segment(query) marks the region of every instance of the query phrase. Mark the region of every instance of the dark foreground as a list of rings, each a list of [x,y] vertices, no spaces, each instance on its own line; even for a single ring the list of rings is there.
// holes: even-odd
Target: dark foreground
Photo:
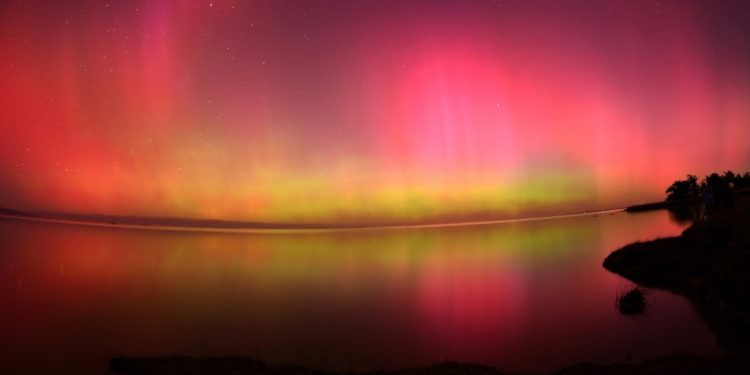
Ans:
[[[610,254],[602,264],[605,268],[643,286],[666,289],[687,297],[716,336],[718,347],[727,352],[746,351],[750,348],[750,206],[746,205],[741,209],[720,211],[708,219],[697,222],[683,232],[681,236],[631,244]]]
[[[124,375],[171,375],[175,374],[198,375],[218,374],[245,375],[300,375],[304,374],[319,375],[342,374],[323,370],[299,366],[271,365],[259,360],[240,357],[209,358],[201,359],[183,356],[166,356],[147,358],[117,358],[110,360],[110,367],[113,372]],[[679,355],[658,358],[637,364],[606,364],[582,363],[555,372],[551,375],[593,375],[598,374],[607,375],[630,374],[711,374],[722,375],[750,373],[750,355],[737,355],[707,357]],[[512,373],[499,371],[491,367],[474,364],[446,362],[423,367],[390,371],[372,371],[356,373],[348,372],[343,374],[402,375],[454,375],[461,374],[484,375],[499,375]]]
[[[687,297],[715,335],[718,346],[730,356],[715,359],[722,367],[715,369],[721,373],[750,373],[745,361],[750,350],[750,206],[746,202],[741,208],[721,210],[687,228],[680,236],[630,244],[612,253],[605,260],[602,266],[642,286],[669,290]],[[688,373],[705,373],[701,372],[683,372]]]

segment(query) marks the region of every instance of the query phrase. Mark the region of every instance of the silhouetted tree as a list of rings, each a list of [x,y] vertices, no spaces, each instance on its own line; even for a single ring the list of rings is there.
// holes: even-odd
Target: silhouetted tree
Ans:
[[[706,177],[706,181],[709,191],[713,194],[715,202],[717,208],[732,208],[734,205],[731,189],[731,183],[735,174],[728,170],[723,176],[714,173]]]
[[[735,175],[734,178],[734,189],[739,189],[750,188],[750,172],[747,172],[743,175]]]
[[[730,207],[734,205],[731,190],[738,189],[750,188],[750,172],[746,172],[744,175],[736,174],[730,170],[726,170],[722,176],[717,173],[707,176],[699,182],[697,176],[688,174],[686,180],[679,180],[674,182],[666,191],[668,195],[666,199],[668,201],[680,200],[692,198],[703,198],[705,202],[706,194],[711,194],[713,199],[718,207]]]
[[[696,198],[700,196],[700,190],[697,181],[697,176],[691,175],[687,175],[687,179],[675,181],[666,191],[668,195],[666,200],[669,201],[687,199],[692,198]]]
[[[733,183],[734,179],[735,179],[735,175],[731,170],[727,170],[722,177],[725,183]]]
[[[697,176],[688,174],[687,177],[688,177],[687,181],[689,185],[690,191],[690,196],[693,197],[700,197],[700,189],[698,185],[698,180]]]

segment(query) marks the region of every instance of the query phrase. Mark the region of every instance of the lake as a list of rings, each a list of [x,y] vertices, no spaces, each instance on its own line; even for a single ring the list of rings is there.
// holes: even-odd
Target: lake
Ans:
[[[299,364],[335,370],[391,369],[424,365],[447,360],[479,363],[510,371],[545,372],[581,361],[620,362],[630,357],[635,361],[677,352],[718,354],[714,336],[685,298],[664,291],[651,291],[647,313],[636,318],[621,317],[615,306],[616,293],[633,284],[601,268],[602,260],[612,251],[633,241],[680,234],[686,225],[671,221],[667,210],[633,214],[622,212],[467,226],[357,230],[277,231],[230,233],[98,227],[0,218],[0,373],[107,373],[107,359],[117,356],[146,356],[177,354],[204,356],[245,355],[276,363]]]

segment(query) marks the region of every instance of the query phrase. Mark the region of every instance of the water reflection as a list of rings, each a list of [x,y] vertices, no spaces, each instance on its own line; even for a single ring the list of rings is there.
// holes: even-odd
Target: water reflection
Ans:
[[[669,213],[671,220],[679,224],[684,225],[688,225],[693,223],[697,221],[702,218],[703,212],[703,208],[701,204],[695,203],[693,204],[685,204],[669,206],[667,209]]]
[[[236,233],[178,232],[92,227],[0,219],[0,237],[5,242],[0,256],[0,295],[6,308],[0,310],[0,368],[5,372],[70,373],[106,371],[106,360],[114,356],[171,354],[259,356],[268,361],[357,370],[421,365],[448,359],[484,363],[508,370],[545,371],[579,361],[600,359],[621,360],[629,351],[642,358],[678,351],[715,352],[712,336],[683,298],[660,293],[654,315],[637,324],[620,318],[613,306],[612,294],[624,281],[601,268],[601,261],[609,252],[631,241],[678,234],[682,227],[670,222],[666,211],[634,215],[623,213],[480,226],[351,231]]]

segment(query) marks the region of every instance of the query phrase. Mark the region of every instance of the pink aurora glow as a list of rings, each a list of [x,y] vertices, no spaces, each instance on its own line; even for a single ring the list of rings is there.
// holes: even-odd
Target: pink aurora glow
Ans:
[[[665,186],[684,175],[750,169],[750,59],[747,3],[621,2],[584,1],[564,4],[484,2],[316,2],[312,3],[213,1],[54,2],[42,0],[5,4],[0,9],[0,89],[5,99],[0,104],[0,205],[20,209],[127,215],[173,216],[275,222],[436,222],[539,215],[608,208],[663,199]]]

